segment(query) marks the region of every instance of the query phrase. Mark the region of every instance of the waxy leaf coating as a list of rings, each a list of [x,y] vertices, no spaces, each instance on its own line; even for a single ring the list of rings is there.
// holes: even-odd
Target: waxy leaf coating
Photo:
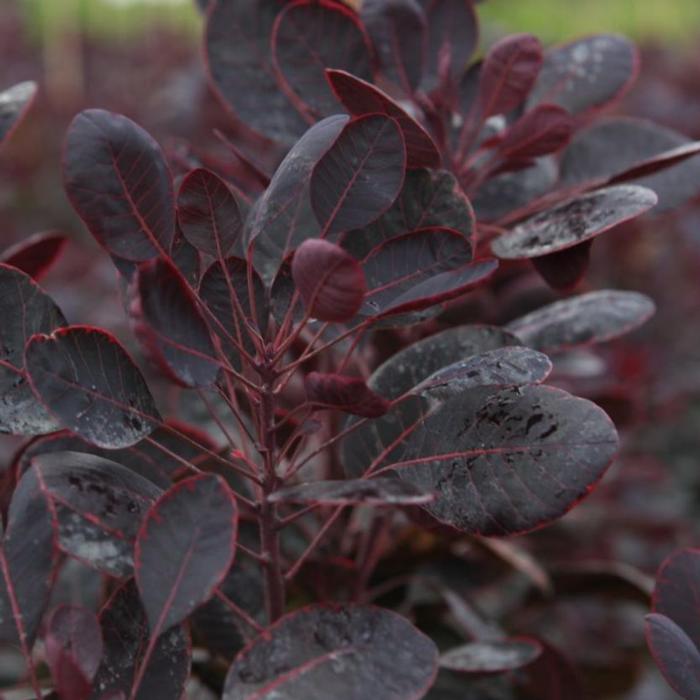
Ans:
[[[66,193],[74,208],[94,237],[109,253],[130,261],[144,261],[171,250],[175,234],[175,206],[171,176],[164,156],[155,140],[142,128],[126,117],[102,110],[92,109],[79,113],[70,125],[65,141],[64,172]]]
[[[657,198],[653,190],[635,185],[616,185],[574,197],[567,201],[532,217],[494,240],[491,247],[494,254],[503,259],[527,259],[545,255],[573,247],[647,211],[656,204]]]
[[[365,276],[361,267],[355,258],[338,246],[321,239],[309,239],[302,244],[294,255],[291,269],[294,283],[311,317],[324,321],[336,321],[341,322],[351,320],[359,310],[363,302],[366,290]]]
[[[230,568],[235,552],[238,514],[236,502],[226,482],[218,475],[202,474],[180,482],[168,491],[151,507],[139,531],[135,547],[135,578],[145,610],[152,636],[156,636],[182,621],[212,596]]]
[[[356,479],[317,481],[284,488],[271,494],[267,499],[272,502],[307,504],[317,503],[337,505],[346,505],[357,504],[378,506],[409,505],[418,505],[430,502],[434,498],[433,494],[421,491],[412,485],[394,478],[380,478],[374,479]]]
[[[273,64],[282,88],[302,114],[312,121],[338,112],[338,104],[325,79],[324,71],[325,67],[344,69],[367,80],[372,78],[371,51],[367,35],[355,12],[340,3],[327,0],[298,0],[287,4],[276,18],[271,39]]]
[[[561,300],[545,306],[509,323],[506,328],[525,344],[543,352],[558,351],[584,345],[608,341],[630,332],[648,320],[655,313],[655,305],[649,297],[636,292],[613,290],[600,290]]]
[[[356,228],[360,228],[376,220],[394,203],[402,188],[406,163],[406,151],[403,138],[398,123],[392,118],[381,115],[368,115],[354,119],[347,123],[333,144],[316,164],[311,175],[310,188],[311,203],[321,228],[321,237],[330,236]]]
[[[66,451],[34,456],[31,461],[32,469],[36,474],[42,491],[53,507],[57,522],[58,545],[67,554],[108,575],[120,578],[130,576],[133,571],[133,544],[141,522],[149,508],[162,492],[160,488],[135,472],[114,461],[90,454]]]
[[[537,659],[543,649],[535,640],[525,639],[506,639],[490,641],[475,641],[449,650],[443,653],[440,658],[440,666],[449,670],[464,673],[495,673],[508,671],[523,667]]]
[[[375,607],[348,606],[334,607],[312,606],[283,617],[237,656],[227,675],[223,700],[327,700],[331,691],[334,700],[365,700],[371,696],[385,700],[417,700],[422,697],[433,682],[437,665],[437,650],[433,642],[417,630],[405,619],[395,613]]]
[[[28,110],[35,97],[37,90],[37,86],[35,82],[31,81],[27,81],[15,85],[0,92],[0,146],[7,139],[18,125]]]
[[[219,371],[219,366],[207,323],[198,306],[194,295],[179,272],[167,261],[159,259],[145,263],[139,267],[137,282],[139,304],[138,315],[144,320],[138,329],[150,350],[174,380],[187,387],[200,387],[209,386],[215,382]]]
[[[37,233],[5,250],[0,257],[0,262],[18,269],[27,274],[35,280],[39,281],[60,255],[67,242],[66,236],[57,232]]]
[[[311,372],[305,378],[304,382],[308,400],[315,405],[340,410],[354,415],[375,418],[386,413],[390,405],[388,401],[368,388],[364,380],[360,378],[334,374],[325,374],[317,372]]]
[[[113,336],[96,328],[81,326],[70,326],[48,334],[33,335],[24,351],[26,368],[34,393],[62,424],[89,442],[104,448],[120,448],[132,445],[151,433],[160,417],[152,397],[142,375],[127,353]]]

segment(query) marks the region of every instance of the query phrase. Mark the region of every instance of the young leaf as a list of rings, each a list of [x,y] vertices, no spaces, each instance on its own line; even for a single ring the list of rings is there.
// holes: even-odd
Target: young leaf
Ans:
[[[495,239],[491,246],[493,253],[502,259],[528,259],[571,248],[647,211],[656,204],[657,198],[653,191],[636,185],[616,185],[573,197],[567,201],[532,217],[508,232]]]
[[[210,171],[201,168],[192,171],[183,179],[177,198],[178,220],[184,236],[197,250],[221,260],[229,255],[241,233],[242,219],[236,199],[226,183]]]
[[[361,378],[345,376],[338,374],[324,374],[316,372],[311,372],[306,376],[304,381],[308,400],[312,403],[321,407],[337,409],[351,414],[370,418],[374,418],[384,414],[389,408],[389,402],[371,390]]]
[[[115,592],[100,612],[100,618],[104,647],[104,653],[93,684],[102,693],[101,698],[121,693],[126,700],[169,700],[182,697],[189,674],[191,662],[189,640],[184,627],[180,624],[166,631],[157,638],[149,638],[148,624],[134,582],[130,581]]]
[[[590,402],[549,387],[527,386],[503,390],[475,389],[442,403],[405,435],[399,461],[384,460],[392,473],[420,488],[437,492],[436,500],[424,507],[433,517],[463,532],[486,535],[504,535],[536,529],[560,517],[589,493],[604,473],[617,451],[618,440],[614,425],[603,411]]]
[[[610,290],[600,290],[562,300],[543,307],[509,323],[506,328],[525,344],[543,352],[555,352],[579,346],[610,341],[635,329],[651,317],[656,310],[652,300],[644,295],[634,292]]]
[[[314,166],[310,183],[311,204],[321,227],[321,237],[365,226],[378,218],[394,203],[403,186],[406,157],[404,141],[397,122],[392,118],[381,115],[368,115],[351,120],[343,129],[331,147]]]
[[[462,673],[496,673],[514,670],[527,665],[535,660],[542,652],[542,647],[535,639],[519,638],[501,640],[472,642],[449,650],[443,653],[440,658],[440,667]]]
[[[67,238],[62,234],[54,232],[47,232],[34,235],[5,250],[0,257],[0,262],[18,269],[27,274],[36,281],[40,280],[58,258],[67,242]]]
[[[359,263],[339,246],[321,239],[309,239],[302,244],[293,256],[291,269],[294,283],[310,315],[320,320],[342,322],[351,320],[356,314],[363,302],[366,290],[365,276]]]
[[[11,134],[21,121],[31,106],[37,91],[37,86],[35,82],[31,81],[27,81],[15,85],[0,92],[0,146],[9,138]]]
[[[421,83],[426,52],[426,19],[422,8],[416,0],[364,0],[360,8],[362,21],[374,45],[377,55],[380,70],[384,77],[403,91],[405,95],[412,95]]]
[[[0,392],[2,396],[0,403],[0,431],[23,435],[33,435],[51,432],[59,425],[34,395],[27,381],[24,366],[24,346],[34,333],[49,333],[67,324],[65,318],[53,301],[27,274],[5,264],[0,264],[0,316],[3,320],[0,330]]]
[[[232,493],[222,478],[211,474],[202,474],[180,482],[168,491],[152,506],[139,530],[135,547],[135,578],[144,606],[152,637],[156,637],[169,628],[181,622],[199,606],[209,599],[230,568],[235,552],[238,513],[236,503]]]
[[[361,116],[371,114],[384,114],[395,119],[401,130],[405,143],[408,168],[438,168],[441,161],[441,156],[431,136],[422,126],[391,98],[373,85],[345,71],[326,69],[326,76],[336,96],[352,116]]]
[[[481,118],[485,119],[493,115],[507,113],[520,106],[530,91],[538,75],[543,59],[542,46],[539,40],[531,34],[516,34],[504,38],[494,44],[487,53],[481,67],[478,98]]]
[[[370,81],[372,77],[371,51],[368,37],[355,12],[342,4],[331,0],[297,0],[286,5],[276,18],[271,39],[273,65],[282,87],[302,114],[311,122],[338,112],[338,104],[325,79],[324,72],[325,67],[344,69]]]
[[[45,637],[46,659],[59,697],[74,700],[86,700],[90,697],[92,681],[97,671],[102,654],[102,639],[100,626],[94,613],[87,609],[73,606],[62,605],[55,609],[49,620]]]
[[[321,700],[327,698],[330,689],[334,700],[356,700],[373,697],[389,700],[417,700],[423,697],[434,680],[437,664],[437,650],[434,643],[398,614],[380,608],[353,606],[332,607],[312,606],[283,617],[237,656],[228,673],[224,687],[223,700],[254,700],[277,697],[287,700]]]
[[[324,120],[311,127],[289,152],[278,168],[268,187],[251,211],[247,225],[253,248],[255,266],[267,284],[271,283],[285,258],[306,238],[318,237],[321,230],[311,206],[309,187],[313,167],[335,141],[348,121],[347,115],[335,115]]]
[[[626,38],[611,34],[601,34],[588,37],[550,49],[545,55],[544,63],[526,104],[527,110],[543,102],[559,105],[575,115],[601,109],[623,94],[635,79],[638,67],[638,56],[634,45]]]
[[[94,237],[109,253],[131,261],[144,261],[171,250],[175,234],[175,208],[171,176],[164,156],[155,140],[142,128],[124,116],[93,108],[79,113],[70,124],[65,143],[64,172],[66,193],[74,208]]]
[[[421,491],[412,485],[393,478],[380,478],[374,479],[356,479],[317,481],[284,488],[271,494],[267,499],[271,502],[278,502],[302,504],[318,503],[332,505],[348,505],[357,504],[377,506],[410,505],[418,505],[430,502],[434,497],[432,493]]]
[[[207,323],[200,311],[193,294],[177,270],[166,260],[159,259],[142,264],[139,268],[137,280],[138,298],[140,303],[138,313],[144,323],[137,328],[151,351],[174,380],[186,387],[205,387],[215,383],[219,370],[219,366]]]
[[[574,121],[567,111],[555,105],[545,105],[537,105],[533,110],[527,112],[507,130],[498,146],[498,151],[502,156],[513,160],[534,158],[552,153],[563,147],[570,139],[574,126]]]
[[[226,0],[214,3],[207,22],[205,44],[208,72],[214,89],[221,102],[247,125],[258,132],[287,146],[294,142],[304,131],[305,123],[286,95],[281,89],[272,65],[270,41],[273,25],[281,7],[279,0]]]
[[[160,416],[143,377],[127,353],[113,336],[99,329],[83,326],[72,326],[54,331],[51,335],[39,334],[32,336],[26,347],[25,356],[26,370],[34,393],[62,424],[89,442],[104,448],[120,448],[132,445],[151,433]]]
[[[655,660],[665,679],[678,694],[687,700],[693,700],[700,695],[700,652],[695,644],[679,625],[667,616],[657,613],[653,613],[646,616],[646,634],[649,647]]]
[[[524,347],[510,346],[487,351],[441,368],[415,387],[412,392],[428,397],[438,398],[442,400],[450,398],[475,387],[483,386],[502,387],[544,383],[552,369],[552,364],[547,356],[539,352]]]
[[[56,515],[59,547],[67,554],[110,576],[125,578],[133,573],[133,545],[139,526],[148,509],[161,493],[161,489],[135,472],[115,462],[95,455],[67,451],[34,456],[31,463],[39,481],[41,490],[52,506]]]

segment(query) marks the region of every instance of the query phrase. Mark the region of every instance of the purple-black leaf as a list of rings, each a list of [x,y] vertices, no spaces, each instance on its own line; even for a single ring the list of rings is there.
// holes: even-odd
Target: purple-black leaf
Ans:
[[[555,105],[543,104],[526,113],[509,128],[498,145],[498,150],[501,155],[513,160],[534,158],[552,153],[563,147],[570,139],[574,126],[574,121],[567,111]]]
[[[324,71],[325,67],[343,69],[368,80],[372,79],[371,51],[368,37],[355,12],[343,4],[332,0],[298,0],[288,3],[276,18],[271,39],[273,65],[282,87],[300,112],[311,122],[338,112],[339,105],[325,79]]]
[[[334,700],[357,700],[374,697],[384,700],[417,700],[422,697],[433,682],[437,666],[437,650],[433,642],[398,614],[380,608],[353,606],[332,607],[314,606],[286,615],[238,655],[228,673],[224,687],[223,700],[270,700],[274,697],[286,700],[327,700],[330,689]]]
[[[545,55],[545,59],[537,80],[527,100],[527,109],[544,102],[558,104],[574,115],[601,109],[618,97],[630,86],[636,76],[638,65],[638,56],[634,46],[626,37],[610,34],[601,34],[583,38],[551,49]]]
[[[647,211],[657,203],[657,197],[653,191],[636,185],[616,185],[576,196],[550,209],[537,214],[496,239],[491,246],[492,250],[499,258],[512,260],[534,258],[573,247]]]
[[[0,257],[0,262],[16,268],[24,272],[36,280],[40,280],[60,255],[67,241],[66,235],[55,232],[47,232],[34,235],[5,250]]]
[[[311,504],[348,505],[357,504],[377,506],[418,505],[430,502],[434,497],[432,493],[421,491],[412,485],[394,478],[380,478],[374,479],[358,479],[319,481],[288,487],[272,493],[267,499],[271,502],[277,502],[303,504]]]
[[[562,291],[568,291],[572,289],[581,281],[589,267],[590,255],[593,239],[588,239],[581,244],[539,257],[532,258],[532,264],[545,281],[553,288]]]
[[[210,598],[229,570],[235,553],[238,515],[235,499],[225,481],[217,475],[202,474],[180,482],[160,497],[147,514],[138,534],[135,547],[135,578],[144,607],[152,636],[157,636],[182,621]]]
[[[133,471],[115,462],[94,455],[75,452],[59,452],[37,456],[32,459],[32,468],[38,478],[41,490],[54,509],[57,522],[58,545],[67,554],[108,575],[121,578],[129,576],[133,573],[133,544],[139,527],[148,509],[162,492],[160,488]]]
[[[350,414],[371,418],[375,418],[384,414],[390,408],[390,403],[385,399],[369,389],[363,379],[337,374],[325,374],[317,372],[311,372],[305,378],[304,382],[308,400],[315,405],[326,408],[331,408],[343,411]]]
[[[14,130],[19,124],[31,106],[37,91],[37,86],[35,82],[31,81],[27,81],[15,85],[0,92],[0,146],[9,138]]]
[[[496,673],[514,670],[527,665],[535,660],[542,652],[542,647],[535,639],[519,638],[501,640],[472,642],[449,650],[443,653],[440,658],[440,667],[462,673]]]
[[[132,445],[151,433],[160,417],[152,397],[142,375],[127,353],[113,336],[96,328],[81,326],[71,326],[54,331],[51,335],[33,335],[26,346],[25,355],[26,370],[35,394],[61,424],[95,445],[106,448],[120,448]]]
[[[555,352],[579,346],[609,341],[627,333],[641,325],[653,315],[656,307],[650,298],[640,293],[614,290],[599,290],[552,303],[511,322],[506,327],[509,332],[515,334],[524,344],[544,352]]]
[[[144,320],[138,327],[139,334],[158,361],[172,378],[185,387],[207,387],[215,382],[220,368],[207,323],[199,309],[194,295],[180,274],[169,261],[158,259],[142,264],[139,268],[137,282],[139,306],[137,315]]]
[[[241,233],[242,219],[236,199],[226,183],[213,173],[201,168],[192,171],[184,178],[177,197],[178,219],[183,235],[197,250],[221,260],[230,254]]]
[[[155,140],[142,128],[124,116],[93,108],[79,113],[70,125],[65,142],[64,172],[66,193],[74,208],[95,238],[109,253],[131,261],[144,261],[171,250],[175,234],[175,207],[171,176],[164,156]]]
[[[394,203],[402,188],[406,163],[406,151],[403,138],[398,123],[392,118],[382,115],[368,115],[351,120],[346,124],[333,144],[316,164],[311,175],[310,188],[311,203],[321,228],[321,237],[330,236],[356,228],[360,228],[376,220]]]
[[[294,283],[310,315],[320,320],[342,322],[351,320],[359,310],[364,300],[366,289],[365,277],[362,268],[355,258],[337,245],[321,239],[309,239],[302,244],[293,256],[291,270]]]
[[[326,75],[336,96],[352,116],[361,116],[371,114],[384,114],[395,119],[403,135],[406,151],[408,168],[438,168],[441,161],[441,156],[432,138],[419,122],[412,117],[390,97],[373,85],[345,71],[327,69]]]

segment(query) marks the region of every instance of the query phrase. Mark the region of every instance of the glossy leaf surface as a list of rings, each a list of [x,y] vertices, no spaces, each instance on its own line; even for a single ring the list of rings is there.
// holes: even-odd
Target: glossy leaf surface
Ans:
[[[542,649],[535,640],[523,639],[505,639],[507,640],[473,642],[449,650],[443,653],[440,658],[440,667],[463,673],[495,673],[508,671],[523,667],[535,660],[541,653]]]

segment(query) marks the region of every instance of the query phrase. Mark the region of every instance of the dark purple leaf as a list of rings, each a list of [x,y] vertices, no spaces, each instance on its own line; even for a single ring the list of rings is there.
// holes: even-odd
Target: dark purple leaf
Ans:
[[[26,81],[13,86],[0,92],[0,146],[7,140],[23,118],[31,106],[37,91],[37,86],[35,82],[31,81]]]
[[[36,234],[6,249],[0,257],[0,262],[16,268],[26,273],[35,280],[39,280],[48,270],[60,255],[67,241],[66,235],[54,232]]]
[[[173,245],[171,259],[174,266],[192,288],[197,288],[201,274],[201,257],[198,250],[178,230],[178,234]]]
[[[237,656],[227,675],[223,696],[223,700],[261,700],[274,697],[287,700],[326,700],[330,688],[334,700],[357,700],[374,697],[384,700],[417,700],[423,696],[434,680],[437,666],[437,650],[433,642],[398,614],[380,608],[353,606],[332,607],[312,606],[285,616]]]
[[[634,45],[626,38],[611,34],[601,34],[583,38],[551,49],[545,55],[545,60],[534,87],[526,103],[528,109],[540,103],[552,103],[563,107],[575,115],[601,109],[620,96],[634,81],[638,68],[638,56]]]
[[[285,4],[279,0],[225,0],[214,4],[207,23],[205,45],[209,75],[215,91],[223,104],[247,125],[260,133],[285,145],[291,145],[304,131],[305,123],[281,88],[272,65],[270,39],[275,18]]]
[[[584,694],[578,674],[569,660],[555,647],[542,640],[538,640],[542,650],[540,656],[524,670],[526,677],[525,687],[529,697],[545,700],[584,700]]]
[[[608,290],[600,290],[562,300],[543,307],[509,323],[506,328],[520,339],[522,343],[544,352],[560,351],[578,346],[610,341],[635,329],[651,317],[656,310],[652,300],[646,296],[635,292]]]
[[[397,122],[392,118],[381,115],[370,115],[353,119],[347,123],[331,147],[314,166],[310,183],[311,204],[321,227],[321,237],[363,227],[379,218],[394,203],[402,188],[406,163],[406,152],[403,138]]]
[[[294,254],[291,270],[294,283],[310,315],[320,320],[342,322],[351,320],[359,310],[364,300],[366,289],[365,277],[362,268],[355,258],[338,246],[322,239],[309,239],[302,244]]]
[[[498,673],[518,669],[531,663],[542,653],[542,647],[535,639],[518,638],[493,641],[476,641],[449,650],[443,653],[440,658],[440,666],[449,670],[464,673]]]
[[[318,406],[340,410],[355,415],[371,418],[375,418],[386,413],[390,406],[389,402],[368,388],[363,379],[337,374],[324,374],[316,372],[311,372],[306,376],[304,381],[308,400]]]
[[[40,334],[32,336],[25,350],[26,370],[35,394],[62,424],[89,442],[104,448],[120,448],[132,445],[151,433],[160,416],[142,375],[127,353],[113,336],[99,329],[83,326],[72,326],[54,331],[51,335]]]
[[[278,502],[302,504],[313,504],[348,505],[357,504],[379,506],[406,505],[418,505],[430,502],[434,497],[432,493],[421,491],[412,485],[394,478],[380,478],[374,479],[356,479],[312,482],[284,488],[271,494],[267,499],[271,502]]]
[[[654,613],[646,616],[646,632],[648,644],[656,662],[664,677],[669,684],[679,695],[687,700],[694,700],[700,696],[700,652],[695,644],[679,625],[670,618],[662,614]]]
[[[142,128],[124,116],[93,108],[82,112],[75,117],[68,130],[65,144],[64,173],[66,193],[74,208],[95,238],[110,253],[130,261],[145,261],[170,250],[175,236],[175,207],[171,176],[163,154],[154,139]]]
[[[238,513],[234,496],[222,478],[211,474],[202,474],[180,482],[168,491],[152,506],[139,530],[135,547],[135,578],[148,620],[152,636],[158,636],[164,631],[181,622],[210,598],[229,570],[235,553]]]
[[[138,330],[149,349],[173,380],[186,387],[202,387],[212,385],[216,380],[220,367],[207,323],[199,309],[194,295],[173,265],[165,260],[159,259],[142,264],[139,268],[137,281],[139,305],[137,316],[144,322],[139,324]]]
[[[94,613],[87,609],[73,606],[62,605],[54,610],[48,622],[45,640],[46,657],[52,676],[55,688],[60,698],[67,700],[86,700],[90,697],[91,683],[97,671],[102,655],[102,638],[99,623]]]
[[[24,346],[34,333],[48,333],[67,324],[60,310],[51,299],[27,274],[5,264],[0,264],[0,317],[4,320],[0,326],[0,425],[0,431],[23,435],[33,435],[51,432],[58,428],[58,424],[34,395],[27,381],[24,369]]]
[[[491,388],[475,389],[442,403],[408,432],[399,451],[381,462],[382,466],[390,465],[391,472],[419,488],[437,492],[437,499],[424,507],[431,516],[463,532],[486,535],[507,535],[539,528],[560,517],[588,494],[603,475],[617,451],[618,439],[614,426],[605,413],[592,403],[551,387],[528,386],[495,391]]]
[[[569,140],[573,131],[574,121],[567,111],[555,105],[545,105],[537,105],[533,110],[527,112],[506,131],[502,140],[498,145],[498,150],[501,155],[513,160],[534,158],[552,153],[563,147]]]
[[[478,23],[472,0],[429,0],[426,7],[428,26],[428,53],[424,84],[429,91],[439,86],[447,79],[456,85],[462,75],[476,47],[478,39]]]
[[[7,526],[0,550],[0,641],[17,646],[28,662],[30,654],[51,589],[56,553],[53,518],[50,506],[41,491],[35,473],[29,473],[22,478],[14,492],[10,506]]]
[[[700,172],[700,156],[679,160],[673,157],[687,157],[687,153],[693,153],[696,145],[680,133],[644,120],[625,118],[611,118],[595,124],[577,134],[563,153],[561,167],[561,177],[564,185],[575,185],[598,181],[630,181],[654,190],[660,200],[655,212],[668,211],[694,196],[699,192]]]
[[[478,386],[504,387],[543,383],[552,371],[552,364],[546,355],[531,349],[517,346],[509,346],[474,355],[468,358],[441,368],[415,387],[413,391],[427,397],[445,400]]]
[[[190,670],[190,648],[188,636],[184,627],[180,624],[168,630],[158,637],[150,637],[148,625],[135,584],[130,581],[116,591],[101,611],[100,620],[104,645],[104,654],[94,681],[94,687],[99,689],[103,696],[122,693],[124,698],[135,700],[171,700],[182,697]]]
[[[305,239],[319,236],[321,230],[311,206],[309,184],[314,166],[335,141],[348,121],[347,115],[335,115],[311,127],[289,152],[278,168],[268,187],[251,212],[247,224],[251,241],[254,246],[254,260],[256,268],[267,283],[271,283],[285,258]]]
[[[276,17],[271,40],[273,65],[283,89],[300,112],[312,123],[318,119],[338,112],[338,103],[328,85],[324,72],[326,68],[343,69],[368,80],[372,79],[371,49],[368,37],[355,12],[343,4],[332,0],[297,0],[288,4]]]
[[[485,119],[493,115],[507,113],[520,106],[530,91],[536,79],[543,61],[542,45],[538,39],[530,34],[515,34],[504,38],[493,45],[486,54],[481,67],[478,98],[481,118]]]
[[[79,559],[89,566],[114,577],[127,577],[133,573],[133,544],[141,522],[150,506],[162,492],[160,488],[131,470],[113,461],[89,454],[74,452],[57,452],[36,456],[32,460],[32,467],[38,478],[41,491],[52,504],[57,520],[58,544],[65,553]]]
[[[656,204],[657,198],[653,191],[636,185],[616,185],[576,196],[561,204],[535,215],[493,241],[491,249],[500,259],[529,259],[571,248],[647,211]]]
[[[422,8],[416,0],[364,0],[361,5],[361,18],[376,50],[380,70],[385,78],[403,91],[407,95],[412,95],[420,85],[426,53],[426,19]]]
[[[436,168],[440,166],[441,156],[431,136],[422,126],[391,98],[373,85],[344,71],[328,69],[326,75],[335,95],[352,116],[361,116],[371,114],[384,114],[395,119],[401,130],[405,143],[408,168]]]
[[[578,245],[544,256],[532,258],[532,264],[543,278],[552,288],[563,291],[571,290],[581,281],[589,267],[590,255],[593,240],[589,239]]]
[[[235,197],[225,182],[212,172],[201,168],[192,171],[184,178],[177,197],[178,219],[183,235],[197,250],[221,260],[229,255],[241,233],[242,223],[240,211]]]

